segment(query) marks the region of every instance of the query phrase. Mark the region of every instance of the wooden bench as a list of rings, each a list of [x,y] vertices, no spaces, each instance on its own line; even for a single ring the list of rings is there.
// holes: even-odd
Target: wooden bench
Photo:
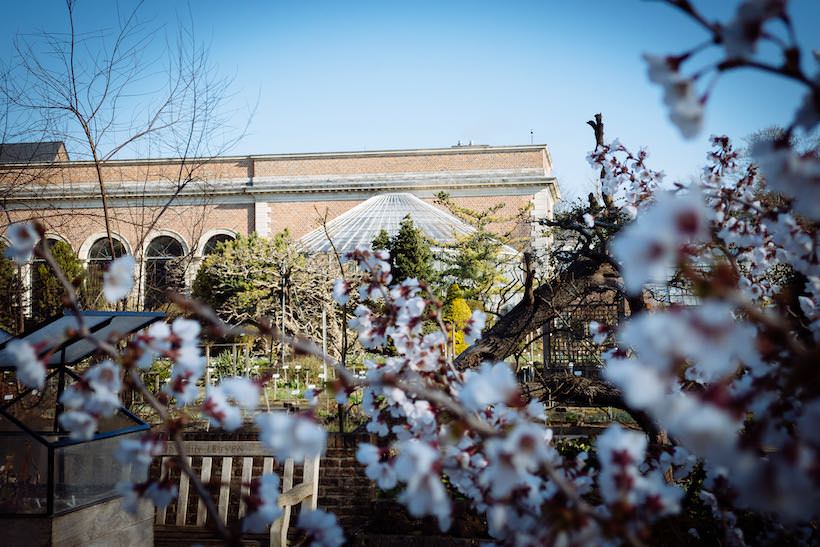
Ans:
[[[244,498],[249,492],[249,483],[261,474],[274,472],[276,460],[265,453],[263,445],[257,441],[185,441],[188,462],[198,473],[202,482],[218,495],[214,500],[220,516],[230,527],[238,522],[246,513]],[[155,530],[160,545],[163,537],[179,536],[179,532],[184,532],[190,543],[190,532],[205,528],[209,522],[205,504],[190,485],[189,476],[179,473],[175,466],[166,465],[177,453],[175,444],[169,443],[166,452],[161,458],[161,472],[163,477],[171,472],[171,478],[178,481],[179,493],[176,502],[167,507],[156,511]],[[286,546],[292,506],[299,504],[301,510],[317,509],[320,457],[303,461],[301,482],[294,486],[295,462],[290,458],[275,470],[280,473],[282,488],[278,502],[284,514],[270,526],[270,547]]]

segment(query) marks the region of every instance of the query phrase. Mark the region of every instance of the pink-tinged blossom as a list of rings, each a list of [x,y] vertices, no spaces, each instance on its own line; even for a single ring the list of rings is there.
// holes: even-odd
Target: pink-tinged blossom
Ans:
[[[471,345],[476,341],[481,338],[481,335],[486,323],[486,315],[481,310],[474,310],[471,315],[471,317],[466,323],[464,329],[464,340],[467,345]]]
[[[319,401],[319,394],[316,389],[310,388],[304,390],[302,396],[308,403],[311,408],[315,408]]]
[[[259,402],[262,390],[260,384],[246,377],[235,376],[225,378],[221,380],[219,386],[229,398],[233,399],[239,406],[246,410],[251,411],[255,410]]]
[[[338,278],[334,283],[332,294],[333,299],[341,306],[345,306],[349,302],[351,287],[349,282],[342,278]]]
[[[689,245],[701,243],[708,238],[711,215],[710,210],[706,208],[700,195],[694,192],[683,196],[666,193],[659,196],[654,206],[638,217],[638,220],[629,225],[616,237],[611,246],[612,253],[621,265],[625,288],[631,294],[639,293],[644,284],[650,281],[657,282],[665,282],[670,271]]]
[[[97,421],[101,417],[114,415],[122,405],[118,395],[121,388],[120,368],[110,360],[105,360],[89,368],[80,380],[66,387],[60,398],[60,403],[72,413],[63,413],[60,417],[60,422],[63,428],[71,432],[73,438],[91,439],[97,427]]]
[[[397,443],[399,453],[394,464],[394,469],[399,480],[406,483],[406,489],[400,494],[399,499],[407,507],[410,514],[416,517],[431,515],[438,518],[440,529],[445,530],[449,529],[451,522],[451,502],[441,481],[437,470],[438,452],[427,444],[416,439],[411,439]]]
[[[163,454],[166,444],[165,440],[160,435],[153,433],[145,433],[138,439],[125,439],[120,442],[114,454],[117,461],[124,465],[133,465],[136,469],[147,470],[154,458]]]
[[[645,53],[644,58],[648,66],[649,80],[663,87],[664,93],[664,102],[668,109],[670,119],[678,128],[686,139],[691,139],[698,135],[702,128],[704,115],[703,100],[697,96],[694,80],[685,77],[676,70],[678,61],[670,57],[661,57]]]
[[[162,508],[166,507],[178,496],[178,490],[176,484],[175,484],[169,480],[162,480],[164,481],[150,483],[145,491],[144,496],[150,500],[157,508]]]
[[[604,325],[596,321],[591,321],[589,324],[589,331],[593,341],[595,344],[600,345],[604,343],[609,336],[609,329]]]
[[[781,0],[746,0],[739,5],[733,19],[723,28],[722,40],[728,59],[745,59],[753,56],[756,51],[757,42],[763,35],[763,25],[767,20],[782,15],[785,3]]]
[[[513,490],[527,485],[528,477],[550,458],[549,442],[552,436],[552,431],[543,427],[533,424],[523,423],[516,426],[506,437],[490,439],[485,444],[486,457],[488,463],[479,477],[479,482],[483,485],[489,487],[491,495],[497,499],[503,499],[510,495]]]
[[[61,427],[70,433],[70,438],[74,440],[89,440],[93,438],[97,428],[97,419],[90,414],[81,410],[68,410],[61,413],[58,420]]]
[[[240,427],[242,423],[242,417],[240,409],[230,403],[224,389],[220,386],[210,386],[202,405],[202,412],[208,417],[211,424],[217,427],[221,427],[227,431],[233,431]]]
[[[382,452],[379,448],[371,444],[365,443],[360,443],[357,450],[356,457],[359,462],[366,466],[365,471],[366,475],[372,480],[376,482],[379,488],[383,490],[389,490],[395,487],[397,483],[397,476],[391,465],[383,461]]]
[[[135,484],[129,481],[120,481],[115,486],[115,493],[121,497],[121,508],[127,513],[134,516],[138,511],[140,502],[143,501],[139,491],[135,488]]]
[[[742,365],[755,367],[762,361],[756,350],[756,329],[751,325],[736,318],[732,308],[726,303],[708,300],[699,306],[683,310],[675,310],[641,315],[629,321],[621,330],[617,338],[621,344],[634,350],[640,361],[654,367],[661,372],[669,371],[678,360],[684,359],[689,361],[685,378],[702,383],[712,382],[732,374]]]
[[[277,459],[283,460],[290,458],[299,461],[321,455],[325,450],[327,433],[321,426],[307,417],[290,415],[283,412],[269,412],[256,415],[255,421],[260,430],[260,441],[270,450]]]
[[[650,54],[644,54],[643,57],[647,64],[648,68],[648,77],[650,82],[664,86],[676,80],[680,77],[677,70],[673,65],[675,64],[669,57]]]
[[[124,255],[112,261],[103,275],[103,294],[107,302],[113,304],[127,297],[132,291],[134,284],[134,276],[135,260],[133,256],[129,255]]]
[[[409,300],[417,296],[421,288],[417,279],[413,278],[407,278],[398,285],[393,286],[390,291],[391,297],[395,305],[402,306]]]
[[[159,355],[170,350],[172,345],[170,340],[171,334],[171,328],[169,324],[162,321],[152,323],[152,324],[138,335],[135,341],[136,346],[140,352],[136,363],[139,368],[144,370],[150,368]]]
[[[338,524],[335,515],[319,509],[307,511],[301,511],[298,518],[296,526],[300,529],[306,532],[308,544],[314,547],[339,547],[345,544],[345,537],[341,528]]]
[[[374,349],[384,346],[387,342],[386,333],[386,326],[379,320],[374,321],[374,317],[370,309],[363,305],[359,305],[354,311],[354,317],[348,321],[348,326],[358,333],[358,340],[365,348]]]
[[[197,344],[200,342],[198,338],[201,331],[201,325],[196,321],[183,318],[176,318],[171,325],[171,329],[174,335],[179,338],[182,344]]]
[[[177,407],[182,407],[195,402],[200,393],[197,384],[199,377],[189,372],[181,371],[175,365],[171,377],[162,389],[166,394],[176,399]]]
[[[681,490],[675,486],[667,484],[660,472],[652,469],[642,474],[640,470],[644,460],[647,441],[643,433],[625,430],[619,424],[614,424],[596,439],[596,444],[601,468],[598,480],[601,496],[610,504],[617,502],[643,506],[644,510],[650,512],[647,516],[650,520],[658,516],[677,513],[680,509]]]
[[[509,366],[504,361],[495,364],[483,363],[479,369],[467,371],[464,376],[464,382],[459,392],[459,398],[464,407],[472,411],[479,412],[484,411],[488,406],[507,403],[515,399],[519,393],[518,383]]]
[[[277,474],[264,474],[259,478],[251,481],[249,494],[246,498],[247,513],[242,522],[242,530],[246,533],[265,533],[270,525],[284,513],[277,503],[280,493],[280,480]]]
[[[655,368],[644,365],[634,360],[616,359],[608,359],[602,373],[606,379],[619,387],[623,393],[627,404],[636,409],[647,409],[657,404],[661,404],[666,393],[668,379],[662,376]]]
[[[804,215],[814,221],[820,220],[820,159],[814,154],[800,154],[786,144],[769,139],[756,142],[752,147],[751,154],[766,180],[767,187],[773,191],[794,199],[793,206],[795,211]]]
[[[122,498],[122,506],[125,511],[130,514],[136,514],[139,504],[142,499],[147,499],[155,506],[159,508],[167,507],[177,496],[177,487],[171,480],[163,480],[159,482],[154,482],[150,481],[141,483],[133,483],[129,481],[121,481],[116,484],[115,490]]]
[[[595,225],[595,217],[589,213],[584,213],[583,217],[582,217],[585,224],[588,228],[593,228]]]
[[[7,345],[4,353],[11,363],[16,369],[16,374],[17,380],[29,387],[39,389],[43,389],[45,383],[46,371],[46,366],[44,362],[39,359],[37,353],[32,345],[23,340],[16,339],[10,341]]]
[[[813,131],[820,122],[820,95],[814,90],[809,90],[806,94],[803,101],[795,114],[794,123],[797,127],[802,127],[807,133]],[[820,71],[814,78],[815,85],[820,87]]]
[[[8,227],[5,236],[9,243],[5,252],[7,257],[21,265],[27,263],[31,258],[34,250],[41,237],[32,223],[23,222],[13,224]]]
[[[607,428],[605,432],[597,437],[596,445],[601,468],[598,480],[601,494],[606,501],[610,503],[623,499],[633,504],[637,501],[635,489],[640,475],[638,467],[644,460],[647,441],[643,433],[626,430],[616,424]]]

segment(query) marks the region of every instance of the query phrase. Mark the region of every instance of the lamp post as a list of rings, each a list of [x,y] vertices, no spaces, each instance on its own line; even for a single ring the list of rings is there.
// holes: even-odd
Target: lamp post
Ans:
[[[281,347],[281,363],[284,369],[285,363],[285,294],[287,279],[287,270],[283,261],[280,265],[281,297],[280,301],[281,301],[280,329],[281,329],[280,335]]]

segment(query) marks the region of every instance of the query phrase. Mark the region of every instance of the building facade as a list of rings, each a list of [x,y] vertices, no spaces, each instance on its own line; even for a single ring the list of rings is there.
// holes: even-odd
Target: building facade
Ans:
[[[501,202],[506,205],[499,214],[513,216],[520,208],[528,208],[528,219],[499,225],[497,230],[511,231],[535,247],[543,244],[536,231],[538,219],[551,216],[559,193],[546,145],[521,146],[459,146],[451,148],[219,157],[203,159],[119,160],[105,162],[98,174],[94,163],[68,160],[63,147],[40,147],[35,161],[27,161],[20,151],[0,162],[3,216],[0,234],[12,223],[37,218],[46,228],[48,239],[68,243],[85,266],[99,274],[112,253],[106,239],[106,215],[116,240],[116,253],[133,253],[140,265],[140,283],[134,297],[140,306],[153,307],[162,284],[167,282],[169,262],[183,258],[189,260],[184,283],[189,283],[199,261],[217,241],[254,232],[268,237],[287,228],[295,239],[373,196],[397,192],[410,193],[431,204],[439,192],[446,191],[457,205],[480,210]],[[50,160],[42,154],[43,148],[60,151]],[[100,179],[104,180],[105,204],[101,196]]]

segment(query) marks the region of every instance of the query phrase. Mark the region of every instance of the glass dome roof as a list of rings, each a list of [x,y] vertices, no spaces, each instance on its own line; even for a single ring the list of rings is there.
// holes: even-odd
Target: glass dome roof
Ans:
[[[328,234],[332,240],[337,250],[341,253],[353,250],[358,246],[368,246],[383,228],[392,237],[399,231],[400,223],[409,214],[414,225],[433,241],[441,243],[455,243],[458,238],[472,233],[475,229],[455,216],[432,205],[409,193],[390,193],[374,196],[328,222],[327,232],[321,227],[308,233],[299,240],[309,253],[332,252]],[[510,247],[505,246],[503,251],[515,254],[517,252]]]

